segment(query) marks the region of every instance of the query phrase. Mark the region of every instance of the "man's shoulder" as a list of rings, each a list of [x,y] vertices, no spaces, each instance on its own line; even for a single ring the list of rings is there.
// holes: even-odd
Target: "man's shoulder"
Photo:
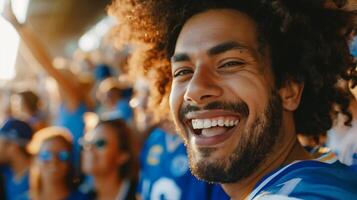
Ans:
[[[292,197],[304,199],[357,199],[357,173],[347,166],[335,161],[332,163],[327,163],[314,160],[302,161],[291,164],[281,169],[264,179],[256,188],[251,197],[259,199],[273,195],[279,195],[287,197]]]

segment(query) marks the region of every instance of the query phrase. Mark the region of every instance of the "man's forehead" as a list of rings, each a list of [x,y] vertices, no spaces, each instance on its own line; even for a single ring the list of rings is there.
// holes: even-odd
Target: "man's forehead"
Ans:
[[[235,41],[231,40],[233,41],[224,41],[211,46],[207,45],[201,49],[197,48],[189,49],[185,49],[184,51],[180,52],[181,51],[175,52],[175,53],[171,58],[171,63],[183,61],[190,60],[190,55],[194,55],[195,53],[199,53],[202,49],[206,55],[209,56],[215,56],[225,52],[234,50],[238,51],[243,54],[248,54],[254,58],[258,58],[257,52],[254,48],[239,42]]]
[[[180,53],[201,50],[207,50],[222,43],[232,41],[254,49],[257,45],[256,28],[255,22],[248,17],[248,16],[241,12],[227,9],[216,9],[203,12],[192,17],[185,23],[179,35],[175,48],[175,53]]]

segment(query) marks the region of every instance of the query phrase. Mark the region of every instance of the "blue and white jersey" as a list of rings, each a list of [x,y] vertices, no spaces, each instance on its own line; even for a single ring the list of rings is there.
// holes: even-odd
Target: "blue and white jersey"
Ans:
[[[138,189],[137,191],[143,200],[203,200],[207,199],[218,200],[230,199],[224,192],[221,186],[207,183],[199,180],[190,173],[189,166],[185,147],[179,136],[165,133],[162,129],[156,128],[150,135],[146,141],[141,153],[140,164],[140,173]]]
[[[339,162],[334,154],[328,154],[317,160],[297,161],[269,175],[258,183],[248,199],[250,200],[263,199],[309,199],[307,200],[338,199],[344,200],[351,199],[357,199],[357,173],[347,166]]]

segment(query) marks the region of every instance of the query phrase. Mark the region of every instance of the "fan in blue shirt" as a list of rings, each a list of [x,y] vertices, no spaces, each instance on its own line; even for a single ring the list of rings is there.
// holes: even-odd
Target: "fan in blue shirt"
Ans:
[[[140,160],[140,173],[138,191],[137,191],[143,200],[158,200],[162,199],[183,200],[194,200],[198,199],[202,200],[206,199],[219,200],[229,199],[220,186],[215,184],[210,184],[206,182],[199,180],[190,173],[186,151],[186,150],[182,141],[178,135],[167,133],[163,130],[157,127],[148,137],[142,150]]]

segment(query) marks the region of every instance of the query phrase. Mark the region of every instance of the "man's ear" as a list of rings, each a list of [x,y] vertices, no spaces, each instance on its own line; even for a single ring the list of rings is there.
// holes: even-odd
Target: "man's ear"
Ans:
[[[286,110],[291,111],[295,111],[298,107],[300,103],[304,87],[304,83],[299,83],[292,81],[286,81],[283,86],[279,89],[279,93],[281,97],[282,101],[283,108]]]

